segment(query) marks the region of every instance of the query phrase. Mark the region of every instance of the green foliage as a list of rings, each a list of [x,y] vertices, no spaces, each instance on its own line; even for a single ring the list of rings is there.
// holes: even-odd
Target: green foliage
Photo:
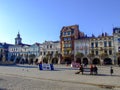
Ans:
[[[107,53],[101,53],[100,55],[101,59],[103,59],[109,56],[108,55]]]
[[[94,57],[95,55],[93,53],[89,53],[88,56],[90,58]]]
[[[35,55],[34,54],[30,54],[29,57],[30,59],[34,59],[35,57]]]
[[[81,58],[85,55],[83,53],[77,52],[76,57],[77,58]]]

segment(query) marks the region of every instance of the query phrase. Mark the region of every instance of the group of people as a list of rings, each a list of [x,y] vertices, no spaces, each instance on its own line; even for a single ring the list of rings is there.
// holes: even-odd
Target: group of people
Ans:
[[[90,68],[88,68],[84,67],[86,66],[80,65],[78,73],[77,71],[76,74],[80,74],[79,73],[83,74],[84,73],[86,69],[89,69],[90,75],[97,75],[98,73],[98,69],[96,65],[92,65],[91,63]],[[113,75],[114,71],[112,67],[110,69],[110,74]]]
[[[91,65],[90,68],[86,68],[87,69],[90,69],[90,75],[94,75],[92,74],[97,75],[98,73],[98,69],[96,65],[92,66],[94,65]],[[76,74],[81,72],[83,74],[85,71],[84,72],[85,68],[83,66],[84,65],[80,65],[79,72],[76,73]]]
[[[93,75],[93,74],[97,75],[98,73],[98,69],[96,65],[91,65],[90,68],[90,74]]]

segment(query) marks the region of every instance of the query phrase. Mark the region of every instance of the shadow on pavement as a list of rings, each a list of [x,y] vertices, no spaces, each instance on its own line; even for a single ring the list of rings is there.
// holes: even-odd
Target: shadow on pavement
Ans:
[[[27,68],[38,68],[37,64],[36,66],[32,65],[34,66],[30,65],[8,65],[10,66],[6,65],[0,65],[3,66],[10,67],[14,67]]]
[[[0,90],[6,90],[8,89],[2,88],[0,88]]]
[[[88,73],[84,73],[83,75],[96,76],[107,76],[116,77],[120,77],[120,75],[113,75],[105,74],[101,74],[93,75],[95,74],[92,75]],[[83,74],[79,73],[80,74],[82,75]]]

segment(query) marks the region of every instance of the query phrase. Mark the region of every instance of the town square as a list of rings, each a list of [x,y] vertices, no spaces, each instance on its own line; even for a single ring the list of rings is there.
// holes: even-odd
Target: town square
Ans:
[[[114,73],[111,77],[110,72],[110,66],[98,66],[98,75],[90,75],[89,73],[81,74],[75,74],[76,70],[77,72],[78,70],[79,69],[71,68],[71,66],[61,65],[55,65],[54,68],[55,68],[54,71],[46,70],[42,70],[44,71],[39,70],[38,66],[34,65],[23,65],[19,64],[21,65],[7,66],[0,66],[0,89],[3,90],[75,90],[91,90],[89,89],[96,90],[119,90],[120,88],[120,71],[119,67],[113,67],[114,71]]]
[[[0,90],[120,90],[120,13],[119,0],[0,0]]]

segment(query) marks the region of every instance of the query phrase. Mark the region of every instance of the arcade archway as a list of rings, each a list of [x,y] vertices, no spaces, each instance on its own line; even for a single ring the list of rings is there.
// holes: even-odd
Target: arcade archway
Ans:
[[[53,64],[57,64],[58,62],[58,58],[53,58],[52,61]]]
[[[117,62],[118,65],[120,65],[120,57],[118,57]]]
[[[20,58],[17,57],[15,61],[16,63],[20,63]]]
[[[110,58],[105,58],[104,61],[104,65],[112,65],[112,59]]]
[[[38,63],[38,59],[39,58],[35,59],[34,63],[37,65]]]
[[[92,62],[92,64],[98,65],[97,64],[99,65],[100,63],[100,59],[98,58],[94,58]]]
[[[83,59],[82,63],[86,65],[87,63],[88,65],[88,59],[87,58],[83,58]]]

